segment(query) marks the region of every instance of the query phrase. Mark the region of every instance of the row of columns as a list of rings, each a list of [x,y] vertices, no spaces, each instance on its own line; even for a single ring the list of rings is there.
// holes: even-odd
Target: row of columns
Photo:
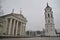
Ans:
[[[8,27],[7,25],[8,30],[7,31],[8,35],[14,35],[12,36],[16,35],[15,36],[19,35],[22,36],[23,35],[25,30],[24,31],[25,27],[24,25],[23,27],[23,23],[19,21],[11,19],[9,19],[8,22]]]

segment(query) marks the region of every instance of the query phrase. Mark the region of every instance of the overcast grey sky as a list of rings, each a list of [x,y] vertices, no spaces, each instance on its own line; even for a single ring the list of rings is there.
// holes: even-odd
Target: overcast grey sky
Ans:
[[[47,1],[50,7],[52,7],[54,18],[55,27],[59,29],[60,27],[60,0],[3,0],[2,4],[3,8],[5,14],[11,13],[12,9],[14,8],[15,9],[15,13],[19,13],[20,12],[20,8],[22,8],[22,12],[24,13],[22,13],[27,19],[28,20],[26,30],[41,30],[45,27],[45,23],[44,12],[44,8],[46,7]]]

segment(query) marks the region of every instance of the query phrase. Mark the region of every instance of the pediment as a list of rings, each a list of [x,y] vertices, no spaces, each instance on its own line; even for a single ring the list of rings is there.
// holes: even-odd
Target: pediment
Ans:
[[[21,14],[11,14],[13,13],[1,16],[1,17],[5,18],[3,17],[10,17],[11,16],[21,18],[26,18]]]
[[[13,13],[1,16],[3,18],[16,18],[22,20],[27,21],[25,17],[21,14],[11,14]]]

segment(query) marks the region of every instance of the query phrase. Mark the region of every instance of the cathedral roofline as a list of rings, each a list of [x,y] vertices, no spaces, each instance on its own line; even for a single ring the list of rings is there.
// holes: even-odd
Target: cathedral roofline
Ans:
[[[9,16],[13,16],[19,19],[22,17],[22,19],[26,21],[27,23],[27,19],[23,16],[22,15],[13,13],[14,14],[11,13],[9,14],[5,14],[7,15],[0,16],[0,18],[4,18]]]

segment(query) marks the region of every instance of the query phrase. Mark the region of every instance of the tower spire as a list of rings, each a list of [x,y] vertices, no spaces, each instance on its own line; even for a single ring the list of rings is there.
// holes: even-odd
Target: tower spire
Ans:
[[[49,7],[48,2],[47,3],[47,7]]]
[[[48,2],[47,5],[48,7]]]

